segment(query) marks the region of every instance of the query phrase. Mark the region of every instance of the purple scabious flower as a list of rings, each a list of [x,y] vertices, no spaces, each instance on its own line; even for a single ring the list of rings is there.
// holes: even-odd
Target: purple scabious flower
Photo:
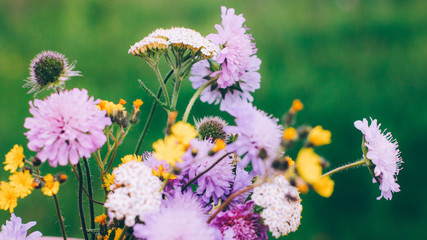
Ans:
[[[236,174],[233,185],[231,193],[234,193],[252,184],[252,180],[254,177],[254,175],[249,173],[242,168],[238,166],[236,168]],[[230,202],[229,206],[232,207],[236,206],[238,204],[244,203],[252,191],[251,189],[250,191],[246,191],[246,192],[241,194],[236,197]]]
[[[225,212],[219,213],[215,219],[210,224],[218,228],[221,232],[224,240],[249,240],[268,239],[267,231],[267,227],[261,223],[260,216],[252,212],[252,210],[254,203],[253,201],[249,201],[245,204],[239,204],[234,208]]]
[[[245,32],[249,29],[242,25],[245,21],[242,15],[235,15],[234,9],[227,9],[222,6],[222,25],[216,25],[217,34],[210,34],[206,37],[216,44],[220,45],[221,49],[214,59],[217,62],[205,60],[199,62],[193,65],[190,78],[193,88],[198,89],[207,83],[213,78],[218,78],[215,82],[202,91],[200,101],[217,104],[221,102],[220,107],[222,110],[231,105],[242,100],[252,102],[253,98],[249,92],[253,92],[260,87],[260,83],[261,75],[257,72],[260,68],[261,60],[255,55],[257,51],[251,35]]]
[[[35,99],[34,102],[30,102],[30,112],[33,116],[25,119],[24,127],[30,130],[25,133],[29,141],[28,146],[30,150],[38,152],[37,157],[43,162],[49,159],[49,164],[55,168],[58,164],[64,166],[69,162],[74,165],[78,163],[81,157],[85,157],[89,158],[94,151],[103,146],[107,139],[103,132],[104,128],[112,123],[110,118],[106,116],[106,112],[98,110],[96,104],[100,101],[88,96],[86,89],[80,90],[76,88],[75,89],[52,94],[44,100]]]
[[[231,184],[235,178],[233,173],[232,156],[227,156],[223,159],[210,170],[197,179],[195,183],[198,185],[196,193],[201,196],[201,200],[207,204],[208,204],[213,200],[214,204],[217,204],[220,198],[225,199],[226,195],[230,194]],[[212,156],[209,156],[209,151],[213,148],[214,144],[208,140],[202,140],[194,139],[190,142],[191,148],[186,152],[183,157],[184,162],[178,166],[182,168],[182,174],[187,181],[188,182],[203,172],[214,164],[219,159],[226,154],[225,150],[221,150],[217,152]],[[197,154],[193,157],[192,149],[197,149]]]
[[[139,239],[160,240],[166,239],[175,240],[179,240],[183,239],[190,240],[196,240],[201,239],[212,240],[217,239],[220,234],[217,229],[208,225],[207,222],[208,217],[197,198],[191,192],[181,193],[181,191],[176,191],[173,197],[166,199],[160,208],[159,212],[148,215],[144,218],[145,224],[137,224],[133,227],[135,237]]]
[[[0,240],[34,240],[40,238],[43,234],[38,231],[36,231],[27,236],[27,231],[37,223],[34,221],[29,222],[25,224],[22,224],[22,220],[20,217],[16,217],[14,213],[12,213],[10,221],[6,221],[6,225],[2,225],[0,235]]]
[[[157,159],[155,156],[154,152],[151,152],[145,151],[142,156],[143,162],[146,166],[150,167],[153,171],[160,172],[159,167],[162,166],[163,168],[163,172],[167,172],[168,174],[171,169],[170,165],[165,161]],[[173,193],[176,187],[180,187],[183,183],[182,184],[183,176],[181,175],[174,175],[176,174],[172,175],[176,177],[177,178],[173,179],[170,178],[168,182],[163,190],[163,192],[169,193]]]
[[[251,161],[254,173],[263,176],[269,168],[265,166],[269,166],[279,153],[279,149],[282,135],[282,126],[278,124],[278,119],[273,118],[249,103],[242,103],[242,104],[234,106],[226,110],[229,114],[235,117],[236,126],[229,126],[225,127],[225,131],[229,134],[238,134],[237,140],[227,145],[227,151],[232,152],[236,152],[238,156],[243,156],[242,160],[238,162],[238,166],[245,168]]]
[[[370,127],[366,118],[365,118],[361,121],[359,120],[354,122],[355,127],[361,131],[364,135],[365,141],[365,145],[367,148],[366,158],[374,164],[373,178],[373,182],[379,182],[380,186],[381,194],[377,199],[378,200],[383,197],[388,200],[392,200],[392,192],[400,192],[400,185],[396,183],[398,174],[400,170],[400,164],[404,162],[401,159],[397,141],[393,138],[390,132],[381,131],[380,128],[381,124],[377,124],[377,120],[371,118],[371,124]]]

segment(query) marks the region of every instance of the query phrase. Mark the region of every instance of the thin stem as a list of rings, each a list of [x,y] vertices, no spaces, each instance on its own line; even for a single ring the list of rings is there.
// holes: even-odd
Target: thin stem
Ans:
[[[80,219],[83,233],[85,240],[88,240],[88,238],[86,226],[84,213],[83,206],[82,192],[83,186],[83,182],[82,171],[80,163],[77,164],[78,173],[79,177],[78,178],[79,182],[78,197],[78,204]]]
[[[163,184],[159,191],[159,192],[163,192],[162,191],[166,186],[169,179],[172,175],[173,170],[171,169],[167,176],[166,177],[163,182]]]
[[[361,160],[357,161],[353,163],[348,164],[334,169],[322,175],[323,176],[329,176],[335,173],[351,168],[366,164],[365,158]]]
[[[109,162],[107,167],[103,173],[101,177],[103,178],[107,172],[108,172],[111,167],[117,152],[118,146],[119,144],[120,134],[122,130],[122,128],[118,128],[120,129],[117,129],[117,133],[116,138],[114,145],[113,153],[112,154]]]
[[[95,203],[103,206],[104,204],[104,203],[97,201],[89,197],[89,195],[87,191],[83,185],[83,190],[88,198],[89,198],[89,200]],[[75,174],[77,179],[79,180],[79,177],[74,166],[72,164],[73,171]]]
[[[216,81],[216,78],[213,78],[197,90],[189,102],[185,111],[183,118],[183,122],[187,122],[189,115],[190,112],[195,102],[205,88],[206,89],[210,84],[211,86],[212,82]]]
[[[228,197],[220,206],[216,211],[215,213],[210,216],[207,222],[209,224],[224,208],[236,197],[262,184],[265,181],[261,181],[261,182],[254,184],[251,185],[236,192],[235,192]]]
[[[125,225],[120,236],[119,236],[118,240],[123,240],[128,229],[129,228]]]
[[[183,191],[194,182],[199,178],[209,171],[214,167],[222,160],[226,157],[235,152],[229,152],[224,155],[215,162],[208,168],[194,178],[192,179],[182,187],[182,191]]]
[[[163,107],[163,108],[168,109],[168,108],[167,104],[162,102],[150,89],[146,86],[145,85],[142,81],[143,80],[138,79],[139,84],[140,84],[143,89],[152,99]]]
[[[158,103],[155,101],[154,101],[149,114],[147,120],[139,138],[138,142],[135,149],[134,154],[138,155],[140,148],[142,144],[143,139],[144,139],[152,120],[154,116],[155,111]],[[173,73],[173,70],[170,70],[166,76],[164,80],[165,85]],[[162,92],[162,88],[159,88],[157,95],[158,99],[161,96]]]
[[[170,107],[171,105],[168,92],[167,93],[167,89],[162,77],[160,71],[158,67],[158,64],[153,68],[155,72],[162,89],[163,90],[166,101],[167,106]]]
[[[91,180],[91,175],[88,162],[86,158],[87,157],[83,157],[83,160],[85,167],[87,181],[87,185],[89,197],[89,199],[93,199],[92,187]],[[92,201],[89,201],[90,218],[91,222],[91,229],[95,229],[95,221],[94,206]],[[95,234],[93,231],[91,234],[91,239],[94,240],[95,240]]]
[[[62,214],[61,216],[60,208],[57,196],[58,195],[54,194],[52,195],[55,203],[56,211],[59,222],[60,227],[62,235],[64,240],[67,240],[67,238],[63,221]]]

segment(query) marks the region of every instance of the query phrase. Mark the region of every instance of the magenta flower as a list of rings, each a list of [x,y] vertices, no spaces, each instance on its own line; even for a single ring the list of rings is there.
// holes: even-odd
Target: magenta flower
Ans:
[[[229,155],[222,160],[211,169],[195,181],[198,187],[197,188],[196,193],[201,196],[201,200],[208,205],[212,200],[216,205],[220,198],[226,199],[226,195],[230,194],[231,184],[235,177],[233,173],[232,157]],[[190,142],[191,146],[190,149],[184,154],[183,158],[184,162],[178,166],[182,168],[182,174],[187,182],[196,177],[210,167],[220,158],[227,153],[222,149],[212,156],[209,156],[209,151],[213,148],[214,144],[208,140],[202,140],[194,139]],[[197,149],[197,154],[193,157],[192,149]]]
[[[89,158],[94,151],[103,146],[106,141],[106,137],[103,132],[104,128],[111,123],[110,117],[106,117],[105,111],[98,110],[96,104],[100,101],[88,96],[87,90],[74,89],[69,91],[63,91],[59,93],[55,93],[43,100],[35,99],[34,103],[30,102],[30,112],[33,116],[25,119],[24,127],[30,130],[25,133],[29,141],[28,146],[30,150],[38,152],[37,157],[43,162],[49,159],[49,164],[55,168],[58,164],[64,166],[69,162],[74,165],[78,163],[81,157],[85,157]]]
[[[258,71],[260,67],[261,61],[255,54],[257,51],[251,35],[246,33],[247,28],[243,24],[245,20],[242,15],[235,15],[234,9],[227,9],[222,6],[222,25],[215,26],[219,34],[211,34],[206,37],[216,44],[220,45],[221,49],[214,61],[203,60],[193,65],[190,78],[193,88],[198,89],[204,85],[213,78],[217,78],[217,80],[203,91],[200,98],[203,102],[213,103],[217,104],[221,102],[220,106],[222,110],[236,102],[247,101],[252,102],[253,98],[249,92],[253,92],[260,87],[260,81],[261,77]]]
[[[393,138],[390,132],[381,131],[380,128],[381,124],[377,124],[377,120],[371,118],[371,125],[369,126],[368,122],[364,117],[363,121],[358,120],[354,122],[355,127],[361,131],[364,135],[365,141],[365,145],[368,150],[365,157],[375,165],[373,182],[379,182],[380,186],[381,194],[377,199],[379,200],[383,197],[388,200],[392,200],[392,192],[400,192],[400,186],[396,183],[398,174],[400,169],[400,164],[404,162],[401,159],[397,141]]]
[[[20,217],[16,217],[14,213],[12,213],[10,221],[6,221],[6,225],[2,225],[0,235],[0,240],[34,240],[39,238],[43,235],[38,231],[36,231],[27,236],[27,231],[37,223],[35,221],[29,222],[25,224],[22,224],[22,220]]]
[[[263,176],[270,168],[272,161],[278,156],[282,133],[282,126],[278,125],[278,119],[273,118],[249,103],[243,103],[245,104],[236,105],[228,109],[227,112],[231,115],[235,117],[236,126],[229,126],[225,127],[225,131],[229,134],[238,134],[237,140],[227,146],[227,151],[232,152],[236,152],[238,156],[243,156],[242,160],[238,162],[238,166],[245,168],[251,161],[254,173]]]
[[[197,240],[201,239],[210,240],[218,239],[219,231],[208,225],[206,221],[208,217],[197,198],[191,192],[181,193],[181,191],[176,191],[175,195],[165,200],[159,212],[144,216],[144,224],[137,224],[133,227],[135,237],[139,239],[161,240],[165,239],[176,240],[184,239],[189,240]]]
[[[254,203],[253,201],[249,201],[245,204],[239,204],[234,208],[225,212],[219,213],[215,219],[210,224],[218,228],[221,232],[224,240],[251,240],[268,239],[267,231],[267,227],[261,223],[260,216],[252,212],[252,210]]]

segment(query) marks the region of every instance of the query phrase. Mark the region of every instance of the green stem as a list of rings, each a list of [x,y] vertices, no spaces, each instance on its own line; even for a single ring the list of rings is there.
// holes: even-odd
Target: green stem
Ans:
[[[163,192],[162,191],[166,186],[170,177],[171,177],[173,170],[172,168],[166,177],[163,182],[163,184],[159,191],[159,192]]]
[[[215,81],[217,80],[217,78],[213,78],[197,90],[193,96],[188,104],[183,117],[183,122],[187,122],[189,115],[190,112],[195,102],[202,92],[205,89]]]
[[[57,196],[58,195],[54,194],[52,195],[55,203],[56,211],[59,222],[62,235],[64,240],[67,240],[67,238],[64,225],[62,216],[60,210],[60,208]]]
[[[168,92],[164,80],[163,82],[163,77],[162,77],[159,69],[157,64],[153,69],[154,69],[155,72],[162,89],[163,90],[166,101],[166,103],[169,109],[171,105]]]
[[[88,162],[85,156],[84,158],[83,156],[83,160],[85,167],[87,181],[87,185],[88,195],[89,200],[93,199],[92,187],[91,182],[91,175]],[[92,201],[89,201],[90,218],[91,222],[91,229],[95,229],[95,221],[94,206]],[[93,231],[91,234],[91,239],[94,240],[95,240],[95,234]]]
[[[231,152],[227,153],[221,157],[208,168],[194,178],[192,179],[182,187],[182,191],[183,191],[194,182],[199,178],[209,171],[214,167],[221,161],[226,157],[235,152]]]
[[[119,144],[120,134],[122,130],[122,128],[118,128],[120,129],[117,129],[117,133],[116,138],[114,145],[113,153],[112,154],[109,162],[107,167],[103,173],[101,177],[103,178],[104,177],[107,172],[108,174],[108,172],[111,167],[113,162],[116,155]]]
[[[128,229],[129,228],[125,225],[120,236],[119,236],[118,240],[123,240]]]
[[[366,164],[365,158],[361,160],[357,161],[353,163],[347,164],[343,166],[336,168],[322,175],[323,176],[329,176],[335,173],[348,169],[362,165]]]
[[[136,155],[138,155],[140,149],[142,144],[143,139],[144,139],[150,125],[154,116],[155,111],[158,103],[155,101],[154,101],[151,108],[150,112],[144,127],[142,131],[136,146],[134,153]],[[164,80],[165,85],[173,73],[173,70],[170,70],[166,76]],[[158,99],[161,96],[162,92],[162,88],[159,88],[157,95]]]
[[[78,206],[81,224],[83,233],[85,240],[88,240],[87,228],[86,227],[84,212],[83,207],[82,191],[83,187],[83,182],[82,171],[80,163],[77,164],[78,174],[79,187],[78,190]]]

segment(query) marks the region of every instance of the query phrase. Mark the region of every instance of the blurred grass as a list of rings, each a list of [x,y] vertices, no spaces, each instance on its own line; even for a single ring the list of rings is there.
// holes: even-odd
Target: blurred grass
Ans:
[[[147,115],[152,102],[138,85],[137,79],[143,79],[153,90],[158,87],[152,72],[143,60],[127,54],[128,47],[158,27],[182,26],[195,29],[205,35],[215,31],[214,24],[220,23],[220,6],[233,7],[247,19],[246,23],[257,43],[258,55],[263,62],[261,66],[262,84],[255,94],[255,105],[279,118],[286,111],[294,98],[300,98],[306,107],[298,117],[298,123],[319,124],[333,132],[332,144],[317,150],[335,166],[360,158],[360,133],[353,126],[353,121],[370,116],[377,119],[398,139],[404,163],[399,179],[402,191],[394,195],[392,201],[374,200],[379,194],[378,185],[373,185],[367,169],[359,169],[334,176],[336,183],[334,195],[329,199],[323,199],[312,192],[303,197],[303,220],[298,231],[287,236],[286,239],[404,239],[419,238],[425,230],[427,219],[427,193],[421,191],[423,170],[427,168],[423,145],[427,131],[426,91],[427,87],[427,32],[426,1],[396,1],[337,0],[333,1],[311,0],[291,1],[281,0],[259,1],[250,0],[222,1],[189,0],[185,1],[135,1],[65,0],[61,1],[47,0],[32,1],[24,0],[0,1],[0,96],[2,109],[0,131],[0,151],[5,155],[15,143],[26,146],[23,124],[25,117],[29,117],[28,102],[34,98],[26,93],[27,89],[22,89],[23,81],[28,75],[28,66],[32,58],[42,50],[54,50],[63,53],[71,60],[78,60],[77,67],[84,75],[67,83],[68,88],[86,88],[94,97],[116,101],[122,98],[130,102],[137,98],[143,98],[142,118]],[[15,212],[26,222],[33,220],[39,222],[35,227],[45,235],[59,235],[53,201],[35,190],[31,196],[19,201]],[[77,182],[67,167],[51,168],[45,164],[42,169],[43,173],[54,172],[67,172],[70,181],[60,189],[59,197],[69,237],[81,237],[76,209]],[[152,142],[161,136],[166,114],[158,110],[143,147],[150,151]],[[132,153],[143,124],[139,123],[131,132],[118,153],[119,157]],[[216,114],[232,119],[219,111],[218,107],[198,102],[192,112],[197,117]],[[183,87],[178,106],[181,114],[194,91],[187,80]],[[0,214],[0,224],[10,215],[3,210]],[[9,175],[1,169],[0,180],[6,180]],[[96,199],[102,200],[102,190],[97,188]],[[95,165],[93,165],[94,178],[99,178]],[[26,150],[27,157],[35,154]],[[97,215],[103,211],[97,208]]]

